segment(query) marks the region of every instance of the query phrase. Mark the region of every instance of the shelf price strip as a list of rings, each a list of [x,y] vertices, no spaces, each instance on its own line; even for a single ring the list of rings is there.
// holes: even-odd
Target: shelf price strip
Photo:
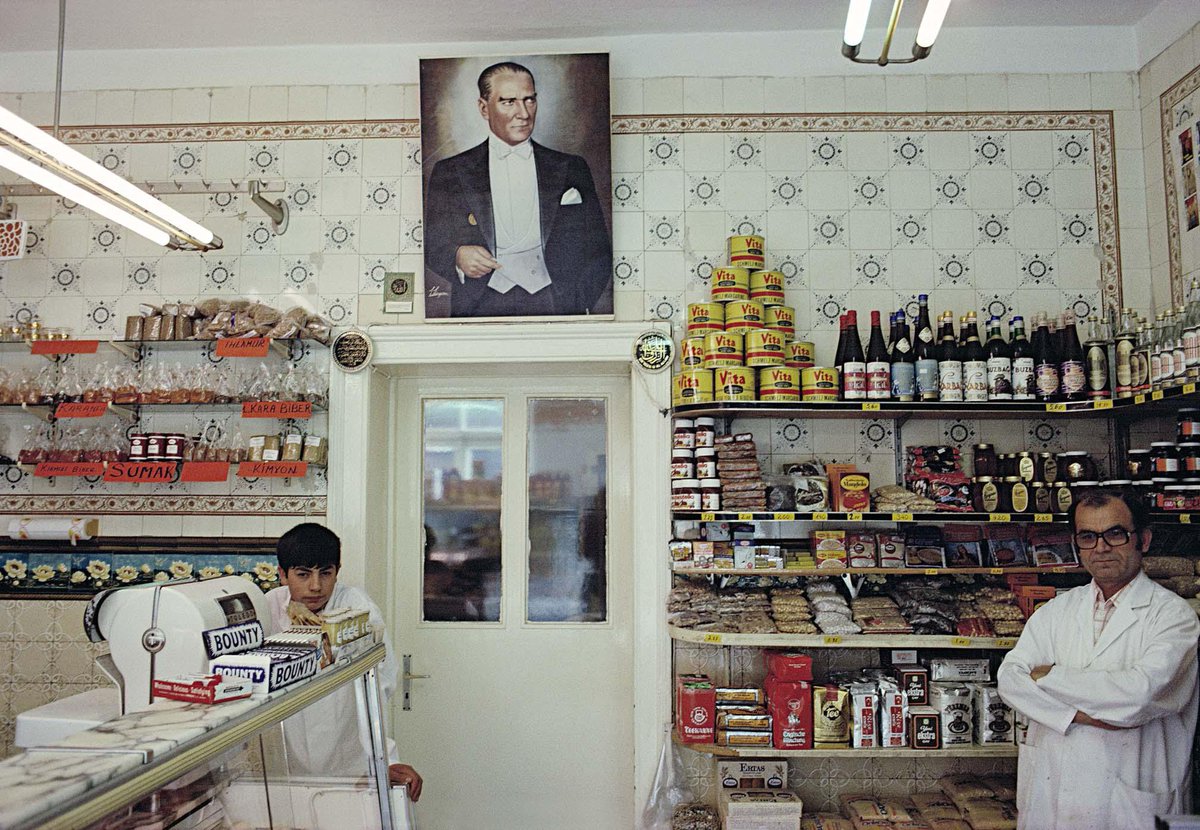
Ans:
[[[1007,523],[1011,522],[1011,514],[1007,513],[988,513],[988,521],[991,523]]]

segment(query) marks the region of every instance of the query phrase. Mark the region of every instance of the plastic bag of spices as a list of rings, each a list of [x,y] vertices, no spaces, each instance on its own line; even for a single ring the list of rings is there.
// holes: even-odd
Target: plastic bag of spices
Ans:
[[[323,466],[327,464],[327,451],[328,447],[327,440],[324,436],[318,436],[310,435],[305,437],[303,451],[301,459],[302,460],[312,464]]]

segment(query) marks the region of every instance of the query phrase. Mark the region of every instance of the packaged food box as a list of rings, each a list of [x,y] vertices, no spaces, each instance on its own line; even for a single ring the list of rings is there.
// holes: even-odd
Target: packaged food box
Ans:
[[[784,760],[751,760],[718,760],[717,765],[718,780],[724,789],[782,789],[786,786],[788,774],[788,762]]]
[[[796,793],[785,789],[755,790],[722,789],[719,794],[718,808],[723,817],[733,818],[752,817],[763,819],[775,817],[795,818],[793,826],[797,826],[802,812],[802,801]]]
[[[707,568],[712,567],[714,556],[714,542],[695,541],[691,543],[692,549],[692,566],[699,568]]]
[[[1028,553],[1036,567],[1070,566],[1079,563],[1072,542],[1070,530],[1065,527],[1051,527],[1047,528],[1035,527],[1030,530],[1028,544]]]
[[[756,551],[755,545],[752,540],[739,540],[734,542],[733,547],[733,567],[737,570],[746,570],[754,568]]]
[[[715,744],[720,746],[771,747],[772,735],[770,730],[761,731],[757,730],[739,730],[716,728]]]
[[[850,737],[849,696],[847,690],[834,685],[820,685],[813,688],[813,718],[814,746],[821,748],[848,748]]]
[[[906,548],[903,534],[897,531],[883,531],[876,534],[878,558],[880,567],[889,568],[903,568],[906,564]]]
[[[692,559],[693,553],[693,543],[689,541],[676,540],[669,543],[669,549],[672,562],[679,563],[688,562]]]
[[[846,531],[842,530],[816,530],[811,533],[811,545],[818,568],[835,568],[847,566]]]
[[[905,546],[906,566],[912,568],[938,568],[945,567],[945,560],[941,528],[929,525],[913,525],[905,529]]]
[[[676,718],[677,732],[681,741],[685,743],[713,743],[715,739],[715,688],[706,675],[679,675],[676,681]]]
[[[982,527],[975,525],[950,525],[942,527],[944,553],[946,566],[953,568],[977,568],[983,565],[983,536]]]
[[[245,679],[252,683],[252,696],[265,695],[312,677],[318,670],[321,658],[321,650],[307,645],[297,645],[275,644],[237,654],[224,655],[211,661],[209,665],[209,673]]]
[[[768,708],[772,716],[773,745],[780,749],[812,749],[814,733],[812,685],[804,681],[785,681],[769,675],[764,682],[768,700]]]
[[[989,660],[985,659],[963,658],[937,658],[929,661],[929,676],[932,681],[939,682],[986,682],[991,680]]]
[[[928,704],[928,687],[929,677],[928,670],[923,666],[915,664],[897,664],[892,667],[900,686],[910,707]]]
[[[907,714],[908,706],[905,694],[896,683],[887,678],[880,678],[879,685],[880,746],[887,748],[902,748],[907,746]]]
[[[995,686],[978,684],[971,686],[975,721],[975,742],[982,745],[1009,744],[1014,743],[1015,727],[1015,712],[1004,702]]]
[[[716,720],[717,729],[738,730],[771,731],[771,715],[764,713],[760,714],[743,712],[723,708],[717,711]]]
[[[878,691],[874,683],[855,683],[850,686],[852,721],[852,744],[854,748],[874,748],[879,746],[878,723],[879,706]]]
[[[765,656],[768,675],[784,681],[812,681],[812,658],[809,654],[781,651],[766,651]]]
[[[835,510],[847,512],[866,512],[870,510],[870,473],[851,471],[839,473],[836,478],[831,478],[832,493]]]
[[[152,684],[152,697],[168,699],[192,703],[213,704],[251,697],[252,690],[250,681],[242,678],[221,676],[216,674],[194,674],[166,679],[155,679]]]
[[[930,704],[941,716],[942,746],[970,745],[972,741],[974,722],[973,702],[971,689],[960,683],[934,683],[930,684]]]
[[[929,706],[909,706],[909,728],[910,744],[913,749],[928,749],[933,750],[940,749],[942,745],[941,715],[937,710]]]
[[[762,705],[765,701],[764,692],[761,688],[753,687],[717,687],[715,695],[715,703]]]
[[[871,532],[851,531],[847,533],[846,543],[848,563],[850,567],[859,568],[874,567],[878,565],[877,552],[875,534]]]
[[[1028,565],[1028,558],[1023,529],[1020,525],[1010,524],[995,524],[985,526],[985,536],[988,550],[989,566],[1000,567],[1015,567]]]
[[[1017,598],[1017,604],[1026,620],[1040,607],[1057,596],[1057,590],[1054,586],[1027,585],[1018,587],[1013,591]]]

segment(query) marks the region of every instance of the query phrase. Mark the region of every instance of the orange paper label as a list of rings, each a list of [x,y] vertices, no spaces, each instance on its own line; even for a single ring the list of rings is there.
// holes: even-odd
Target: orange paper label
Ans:
[[[186,482],[222,482],[227,480],[230,466],[229,462],[184,462],[180,480]]]
[[[98,418],[105,414],[108,408],[108,403],[102,402],[70,403],[59,403],[54,412],[55,418]]]
[[[221,357],[246,357],[261,358],[267,355],[269,348],[269,338],[261,337],[253,338],[227,338],[216,341],[216,356]]]
[[[31,353],[37,355],[89,354],[97,353],[99,340],[38,340],[31,343]]]
[[[304,401],[247,401],[242,404],[242,418],[276,418],[307,419],[311,417],[312,409],[312,403]]]
[[[175,479],[176,462],[169,461],[165,462],[115,462],[108,464],[104,472],[104,480],[112,482],[130,482],[134,483],[147,482],[169,483]]]
[[[277,461],[269,462],[240,462],[237,475],[243,478],[277,478],[302,477],[306,475],[307,469],[307,462]]]
[[[80,477],[101,476],[104,472],[104,463],[63,462],[43,462],[36,465],[34,473],[35,477],[55,477],[59,476]]]

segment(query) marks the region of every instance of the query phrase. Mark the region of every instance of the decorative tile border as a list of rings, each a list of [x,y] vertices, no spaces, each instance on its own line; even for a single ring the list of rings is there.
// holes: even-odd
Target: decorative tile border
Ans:
[[[1172,123],[1171,113],[1176,106],[1200,89],[1200,66],[1197,66],[1160,95],[1160,127],[1163,158],[1169,261],[1169,275],[1172,306],[1182,305],[1186,299],[1183,279],[1178,194],[1172,145],[1176,128]]]
[[[70,144],[137,144],[197,141],[260,141],[382,138],[420,138],[420,125],[417,119],[389,119],[383,120],[241,123],[120,125],[60,127],[60,139]]]
[[[866,132],[917,131],[921,132],[995,130],[1090,130],[1093,137],[1098,239],[1101,251],[1101,277],[1103,302],[1107,308],[1119,309],[1122,304],[1114,130],[1114,116],[1111,110],[1062,112],[871,113],[803,114],[744,114],[615,116],[612,120],[612,135],[697,133]]]
[[[175,579],[208,578],[237,574],[265,592],[279,585],[278,565],[271,556],[230,554],[115,553],[95,551],[76,553],[44,553],[36,552],[10,552],[0,557],[0,595],[19,594],[24,598],[51,599],[55,597],[89,595],[108,588],[150,583],[165,583]]]
[[[212,496],[166,495],[133,496],[127,495],[11,495],[5,497],[4,508],[5,513],[28,515],[79,513],[106,515],[208,515],[213,514],[259,516],[295,515],[300,516],[325,516],[327,508],[327,496]]]

